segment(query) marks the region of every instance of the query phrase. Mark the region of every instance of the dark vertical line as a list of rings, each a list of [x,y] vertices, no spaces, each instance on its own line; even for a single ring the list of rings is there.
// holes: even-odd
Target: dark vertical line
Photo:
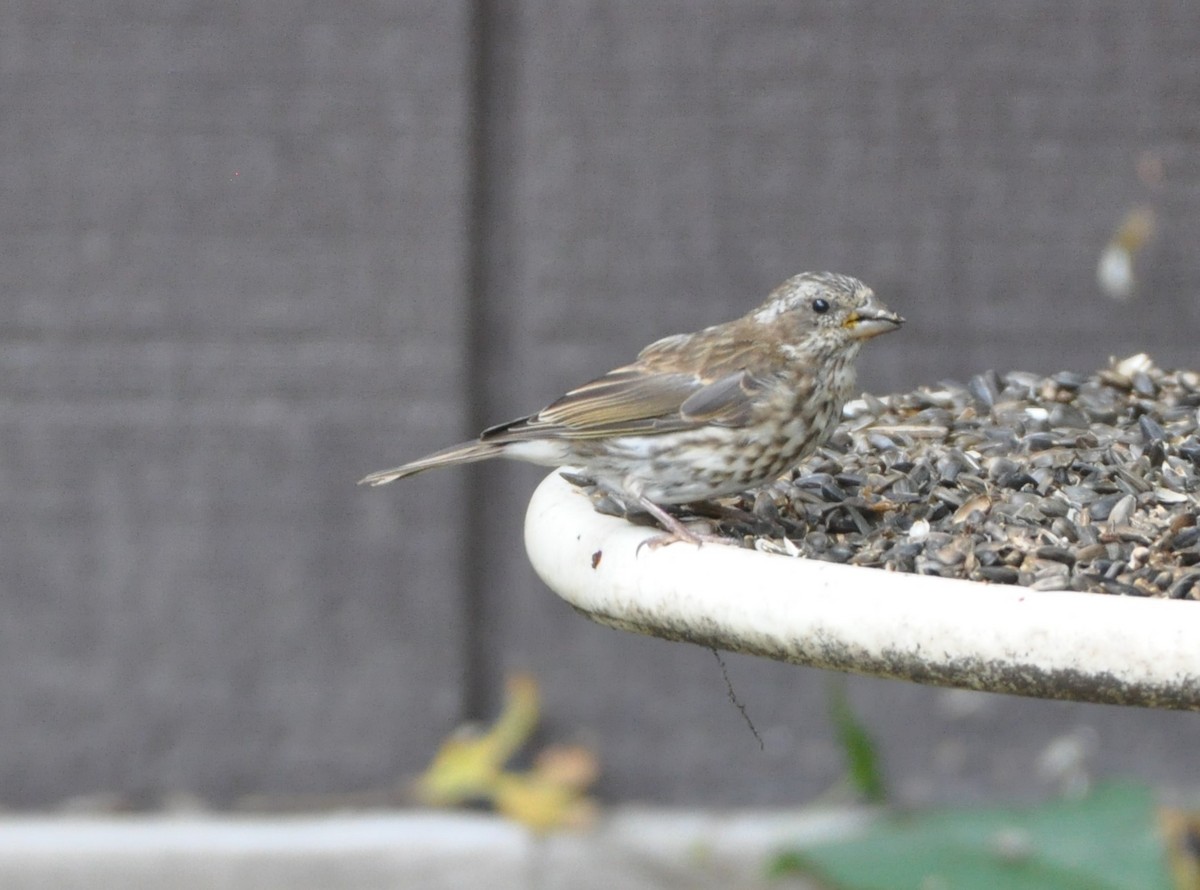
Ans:
[[[491,158],[494,95],[489,87],[495,80],[494,12],[490,0],[474,0],[471,6],[469,32],[468,170],[467,307],[465,338],[465,370],[468,435],[474,435],[485,426],[487,357],[486,322],[490,294],[489,243],[492,203]],[[477,720],[486,716],[488,689],[486,660],[483,543],[487,530],[486,516],[478,507],[487,501],[482,492],[483,477],[479,464],[466,466],[467,480],[463,507],[467,557],[463,572],[462,707],[464,719]]]

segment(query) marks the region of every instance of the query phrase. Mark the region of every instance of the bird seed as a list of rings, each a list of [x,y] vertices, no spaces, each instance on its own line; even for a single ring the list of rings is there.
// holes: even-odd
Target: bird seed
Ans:
[[[804,461],[791,476],[755,493],[726,501],[720,531],[757,550],[906,572],[1025,586],[1041,590],[1070,590],[1200,600],[1200,371],[1162,371],[1141,353],[1119,361],[1090,376],[1064,372],[1044,377],[1023,372],[984,372],[963,384],[952,382],[885,397],[864,396],[846,405],[841,425],[828,442]]]

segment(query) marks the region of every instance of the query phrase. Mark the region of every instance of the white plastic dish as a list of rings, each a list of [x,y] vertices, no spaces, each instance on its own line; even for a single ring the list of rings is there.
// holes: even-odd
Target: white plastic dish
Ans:
[[[540,484],[529,505],[525,529],[526,547],[536,573],[561,597],[598,623],[636,632],[805,665],[949,686],[1050,698],[1200,711],[1200,603],[1063,591],[1041,592],[1024,588],[885,571],[757,552],[731,545],[675,543],[655,549],[638,545],[660,532],[595,512],[589,499],[554,472]]]

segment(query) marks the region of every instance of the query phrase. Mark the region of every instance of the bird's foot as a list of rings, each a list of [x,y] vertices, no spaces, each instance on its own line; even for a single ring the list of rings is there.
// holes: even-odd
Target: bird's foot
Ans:
[[[639,503],[664,529],[666,533],[645,540],[638,545],[637,552],[646,547],[653,551],[673,543],[682,542],[691,543],[698,547],[705,543],[732,544],[729,540],[719,535],[699,533],[690,529],[679,520],[652,502],[644,498],[639,498]]]

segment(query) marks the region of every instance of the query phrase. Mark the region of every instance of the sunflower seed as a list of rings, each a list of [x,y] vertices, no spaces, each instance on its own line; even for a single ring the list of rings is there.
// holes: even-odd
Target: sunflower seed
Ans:
[[[795,478],[733,505],[720,526],[751,547],[833,561],[1050,589],[1086,590],[1124,595],[1200,599],[1200,371],[1161,371],[1145,356],[1137,354],[1088,376],[1067,370],[1047,377],[1023,372],[984,372],[961,384],[951,382],[885,397],[866,395],[847,404],[844,424],[797,472]]]

